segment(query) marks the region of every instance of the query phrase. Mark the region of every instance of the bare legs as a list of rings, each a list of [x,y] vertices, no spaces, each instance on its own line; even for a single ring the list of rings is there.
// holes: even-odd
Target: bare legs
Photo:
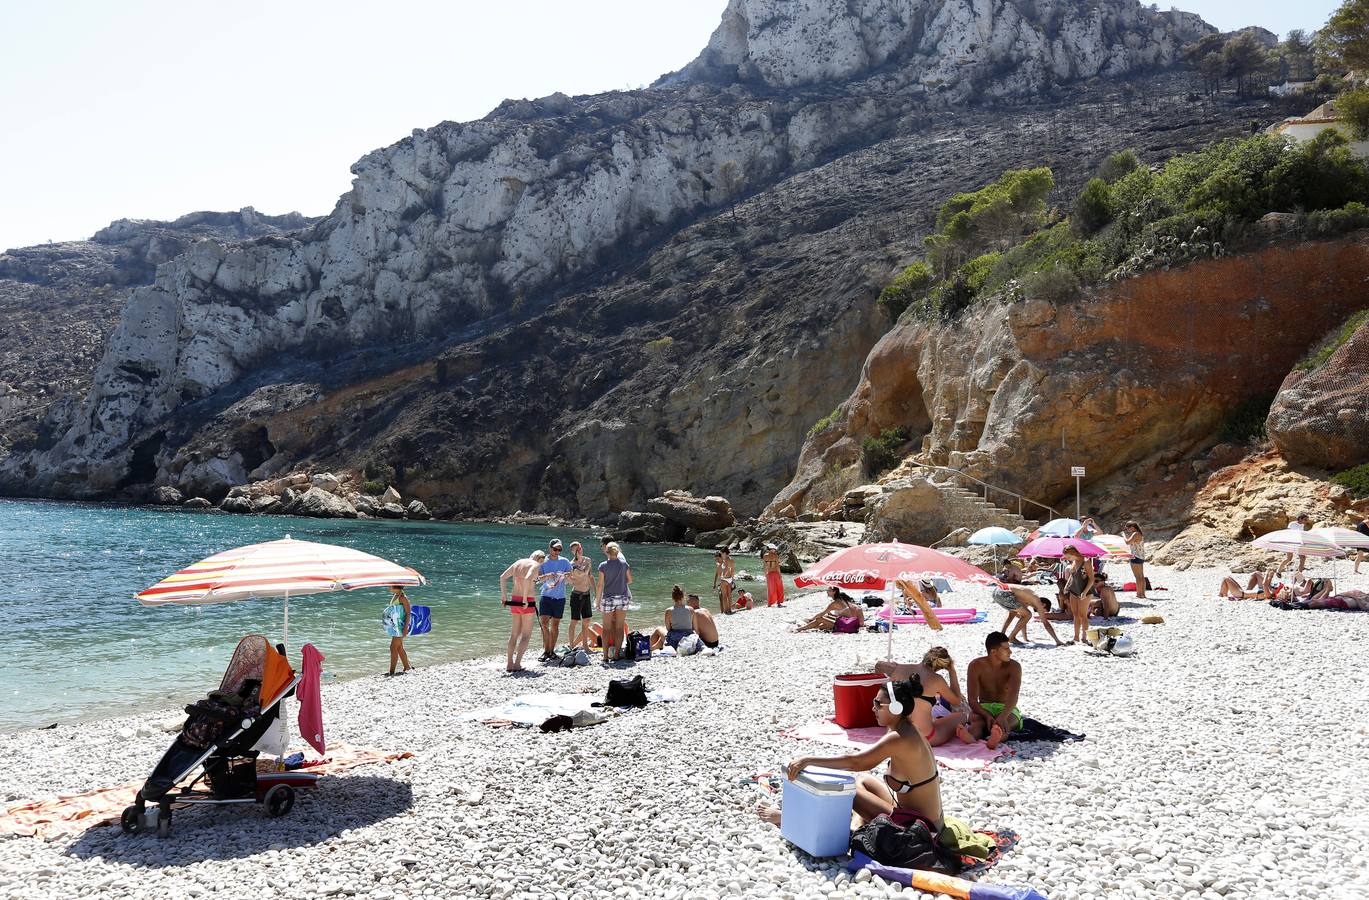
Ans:
[[[603,639],[604,657],[605,661],[615,661],[619,659],[623,640],[626,615],[626,610],[617,610],[604,612]]]
[[[539,616],[544,649],[543,659],[554,655],[556,645],[559,639],[560,618],[544,615]]]
[[[1131,562],[1130,567],[1132,572],[1135,585],[1135,596],[1139,599],[1148,599],[1145,592],[1146,586],[1146,582],[1144,574],[1144,563]]]
[[[1073,643],[1081,643],[1085,641],[1088,627],[1088,610],[1089,602],[1088,598],[1070,594],[1069,598],[1070,608],[1073,614]]]
[[[511,672],[523,671],[522,659],[530,640],[535,616],[528,614],[512,614],[511,631],[507,647],[506,671]]]
[[[390,659],[389,674],[394,675],[397,663],[402,660],[403,666],[403,671],[407,672],[412,667],[403,646],[403,637],[392,637],[390,641]]]

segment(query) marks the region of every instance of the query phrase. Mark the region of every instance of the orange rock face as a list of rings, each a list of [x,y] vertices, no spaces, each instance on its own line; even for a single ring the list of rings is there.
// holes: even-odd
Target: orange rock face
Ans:
[[[1329,330],[1369,303],[1369,238],[1362,235],[1334,241],[1276,245],[1255,252],[1146,273],[1061,303],[1037,300],[985,303],[952,324],[904,320],[881,339],[868,356],[858,388],[843,405],[844,417],[805,446],[795,479],[774,502],[809,509],[831,499],[821,491],[860,438],[900,425],[922,440],[919,460],[959,468],[992,483],[1050,503],[1074,494],[1070,466],[1086,466],[1088,484],[1122,471],[1161,450],[1190,451],[1210,440],[1234,407],[1242,401],[1273,396],[1294,363]]]
[[[1270,413],[1268,424],[1270,437],[1288,459],[1336,471],[1369,462],[1369,323],[1365,323],[1319,368],[1309,371],[1294,371],[1285,379]],[[1360,289],[1361,302],[1369,306],[1369,286],[1361,284]]]

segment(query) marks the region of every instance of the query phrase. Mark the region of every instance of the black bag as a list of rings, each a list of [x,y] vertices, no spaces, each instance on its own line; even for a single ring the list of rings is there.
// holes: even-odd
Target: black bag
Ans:
[[[642,633],[634,630],[627,635],[623,652],[623,658],[629,660],[633,660],[637,659],[638,653],[638,644],[645,637]]]
[[[894,867],[926,870],[951,875],[959,874],[961,867],[958,857],[951,850],[944,848],[923,822],[913,821],[905,828],[896,825],[883,815],[852,833],[849,849],[862,852],[877,862]]]
[[[610,681],[604,702],[591,704],[597,707],[630,707],[641,708],[647,705],[646,691],[643,676],[638,675],[627,681],[615,679]]]

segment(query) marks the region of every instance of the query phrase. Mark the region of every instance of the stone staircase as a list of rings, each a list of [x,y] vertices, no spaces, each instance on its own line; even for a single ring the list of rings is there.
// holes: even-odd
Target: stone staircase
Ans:
[[[1031,532],[1041,524],[998,506],[986,500],[983,496],[952,482],[934,482],[946,499],[949,514],[953,519],[964,523],[963,527],[975,530],[986,527],[998,526],[1011,530],[1024,528]]]

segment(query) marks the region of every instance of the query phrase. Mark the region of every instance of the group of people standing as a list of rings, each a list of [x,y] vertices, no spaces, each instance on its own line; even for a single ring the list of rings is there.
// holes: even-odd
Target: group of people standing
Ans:
[[[578,540],[570,544],[571,557],[562,557],[563,545],[559,539],[550,540],[547,551],[538,550],[510,565],[500,576],[501,602],[511,613],[511,630],[507,648],[506,672],[524,671],[523,658],[531,639],[534,620],[539,624],[543,646],[541,662],[555,658],[566,607],[570,606],[569,648],[589,650],[594,643],[602,643],[607,662],[619,658],[625,633],[626,612],[631,601],[632,571],[618,544],[605,537],[602,544],[606,559],[595,568]],[[603,625],[596,627],[594,621],[596,603],[603,616]]]

